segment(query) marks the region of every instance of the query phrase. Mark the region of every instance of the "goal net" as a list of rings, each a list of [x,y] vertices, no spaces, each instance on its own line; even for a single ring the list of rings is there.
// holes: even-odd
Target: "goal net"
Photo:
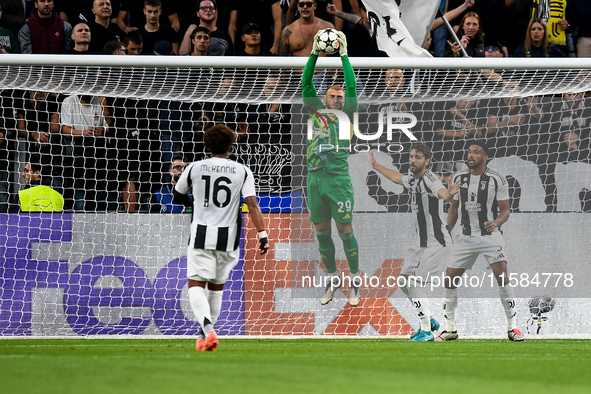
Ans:
[[[355,199],[354,205],[338,207],[353,216],[353,227],[358,243],[363,298],[358,306],[349,306],[347,281],[328,305],[321,306],[325,273],[307,206],[306,138],[318,121],[303,104],[300,79],[305,58],[208,58],[9,55],[0,59],[0,336],[159,335],[196,335],[200,330],[189,304],[186,274],[186,245],[192,215],[169,200],[174,180],[187,162],[204,158],[203,131],[215,124],[224,122],[239,134],[231,157],[252,168],[270,242],[269,254],[257,255],[257,234],[245,211],[240,247],[241,257],[225,286],[221,314],[215,326],[219,335],[408,335],[420,326],[413,307],[400,289],[398,280],[405,253],[415,238],[408,191],[373,171],[367,151],[372,150],[379,163],[407,174],[411,143],[426,142],[433,151],[432,169],[446,181],[451,174],[465,168],[465,152],[473,139],[485,140],[491,152],[488,166],[505,176],[509,183],[511,217],[503,228],[507,245],[510,279],[517,292],[518,325],[525,333],[570,336],[591,335],[591,300],[587,296],[591,274],[588,262],[591,202],[590,123],[591,67],[580,59],[555,60],[479,59],[350,59],[356,73],[359,111],[355,119],[348,158]],[[504,314],[490,268],[480,258],[459,290],[458,330],[466,336],[506,336]],[[334,84],[344,85],[339,58],[322,58],[313,81],[320,97]],[[58,210],[55,200],[27,201],[27,190],[42,185],[63,197],[62,212],[30,212],[37,210]],[[442,283],[433,278],[430,291],[433,316],[443,324]],[[341,241],[333,224],[338,272],[349,275]]]

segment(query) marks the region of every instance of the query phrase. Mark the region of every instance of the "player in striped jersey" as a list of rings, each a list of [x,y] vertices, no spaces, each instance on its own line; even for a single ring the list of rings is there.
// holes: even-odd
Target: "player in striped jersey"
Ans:
[[[406,278],[406,285],[401,287],[403,291],[417,310],[421,326],[411,337],[410,341],[433,341],[435,336],[430,332],[439,329],[439,323],[431,317],[429,302],[423,286],[430,281],[431,276],[439,276],[444,271],[451,253],[450,249],[452,241],[443,216],[443,207],[439,200],[440,198],[450,202],[459,191],[460,182],[452,183],[447,190],[436,175],[428,169],[431,159],[431,149],[425,144],[413,144],[410,151],[409,159],[410,175],[403,175],[399,172],[385,167],[377,163],[371,151],[369,151],[372,167],[392,181],[410,190],[411,196],[411,207],[417,235],[415,244],[408,249],[400,275]]]
[[[495,275],[499,286],[500,298],[505,311],[508,324],[508,336],[511,341],[523,341],[524,337],[516,326],[515,290],[508,284],[507,261],[507,254],[500,227],[509,217],[510,207],[507,181],[505,177],[487,167],[488,148],[483,141],[473,141],[469,147],[467,158],[468,170],[457,173],[453,178],[453,182],[461,182],[460,192],[455,196],[448,217],[448,225],[451,230],[459,219],[461,226],[461,232],[458,236],[454,245],[451,260],[446,272],[444,295],[444,309],[447,328],[439,334],[438,340],[454,340],[458,338],[456,326],[457,290],[454,279],[461,276],[466,270],[471,269],[478,256],[483,255]]]
[[[235,132],[225,125],[219,124],[207,130],[204,136],[204,146],[211,154],[211,158],[191,163],[183,172],[173,191],[175,203],[193,207],[193,214],[190,239],[187,249],[187,270],[190,305],[202,328],[202,337],[197,340],[196,347],[197,351],[216,350],[218,343],[218,339],[213,327],[220,313],[223,287],[231,271],[238,262],[240,252],[238,248],[241,232],[240,197],[244,197],[252,220],[259,232],[261,254],[266,253],[268,248],[268,238],[264,228],[263,218],[255,193],[255,185],[253,175],[249,168],[228,158],[236,136]],[[191,191],[194,201],[188,196]]]

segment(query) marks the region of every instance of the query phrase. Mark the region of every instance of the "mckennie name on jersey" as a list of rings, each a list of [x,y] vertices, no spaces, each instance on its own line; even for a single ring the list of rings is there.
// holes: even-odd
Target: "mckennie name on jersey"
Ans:
[[[198,249],[229,251],[237,250],[239,244],[241,225],[240,200],[241,196],[246,197],[255,196],[255,183],[252,171],[244,165],[225,158],[213,157],[207,159],[191,163],[183,172],[175,187],[176,191],[183,194],[188,194],[191,190],[194,198],[193,205],[193,216],[191,226],[191,236],[189,244]]]

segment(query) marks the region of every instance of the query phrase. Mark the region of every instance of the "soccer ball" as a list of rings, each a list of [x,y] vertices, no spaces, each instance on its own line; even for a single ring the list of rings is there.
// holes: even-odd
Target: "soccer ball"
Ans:
[[[323,29],[317,39],[317,44],[320,49],[321,50],[326,53],[329,54],[335,53],[339,48],[339,44],[337,30],[331,28]]]

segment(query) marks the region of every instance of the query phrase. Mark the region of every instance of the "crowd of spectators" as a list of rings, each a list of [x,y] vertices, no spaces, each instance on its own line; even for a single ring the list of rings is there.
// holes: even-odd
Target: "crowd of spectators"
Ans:
[[[202,151],[201,131],[215,123],[226,122],[239,133],[239,142],[255,142],[261,144],[288,144],[290,106],[277,104],[195,103],[86,96],[66,96],[33,91],[4,91],[0,92],[0,211],[7,212],[15,198],[9,187],[10,152],[18,148],[39,158],[40,179],[64,195],[64,209],[91,211],[176,211],[163,202],[163,190],[173,184],[179,161],[198,159]],[[324,27],[335,27],[346,32],[350,56],[385,56],[376,46],[364,4],[358,0],[196,0],[0,0],[0,55],[13,53],[196,56],[308,56],[315,33]],[[399,104],[394,111],[420,111],[424,116],[423,140],[433,143],[433,152],[447,152],[442,161],[460,161],[462,149],[471,138],[486,138],[498,156],[523,155],[542,166],[562,160],[588,160],[589,124],[576,124],[583,117],[571,116],[573,126],[566,131],[560,127],[569,121],[557,117],[588,108],[583,93],[558,97],[451,102],[436,108],[423,103]],[[520,0],[441,0],[441,10],[451,22],[459,42],[453,39],[440,18],[435,20],[425,47],[435,56],[463,57],[462,47],[472,57],[542,57],[591,56],[591,7],[585,0],[566,0],[564,10],[550,14],[548,1]],[[408,89],[411,76],[400,70],[384,70],[385,90],[393,95]],[[479,77],[509,87],[501,72],[485,69]],[[271,76],[264,91],[277,90],[281,77]],[[233,89],[237,81],[229,79],[227,90]],[[16,130],[17,139],[9,138],[10,130]],[[551,168],[542,172],[550,177]]]
[[[142,55],[152,55],[155,43],[159,41],[169,41],[175,54],[186,55],[193,53],[193,31],[198,27],[209,30],[210,38],[208,56],[244,55],[249,35],[258,33],[262,55],[281,55],[282,38],[294,48],[287,47],[288,53],[300,54],[298,46],[305,47],[318,29],[331,26],[344,31],[352,44],[349,56],[380,56],[371,37],[369,23],[362,0],[308,0],[304,1],[274,0],[75,0],[0,0],[0,53],[70,53],[74,45],[74,26],[83,22],[88,29],[89,53],[102,53],[105,43],[115,40],[128,43],[127,35],[136,32],[143,38]],[[500,44],[505,56],[577,56],[587,57],[591,55],[591,7],[586,0],[564,0],[550,10],[550,1],[517,0],[441,0],[441,10],[454,27],[460,43],[455,42],[440,19],[434,20],[429,48],[435,56],[458,56],[459,45],[463,46],[471,56],[484,56],[484,47]],[[543,30],[540,37],[534,38],[537,30]],[[133,42],[137,43],[139,37],[134,33]]]

